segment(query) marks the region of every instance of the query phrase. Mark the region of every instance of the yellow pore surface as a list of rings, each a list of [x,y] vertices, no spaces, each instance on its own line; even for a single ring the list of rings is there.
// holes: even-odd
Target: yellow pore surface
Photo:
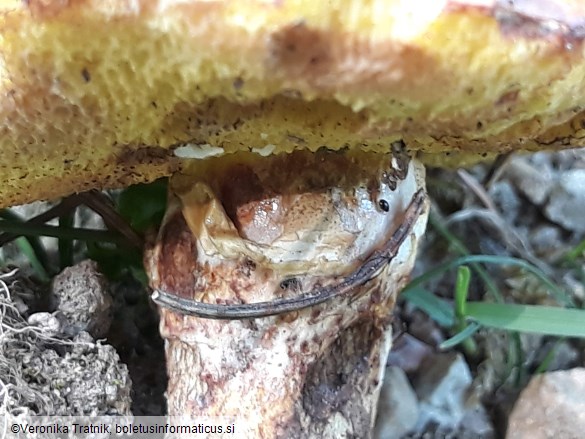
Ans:
[[[572,27],[583,15],[581,2],[566,2],[552,19],[522,20],[527,11],[508,17],[486,0],[465,4],[456,1],[356,0],[204,1],[174,0],[0,1],[0,177],[0,207],[93,188],[118,187],[167,175],[189,163],[175,157],[174,150],[186,147],[217,155],[250,150],[262,155],[289,152],[296,149],[345,148],[387,152],[392,142],[402,140],[409,149],[422,151],[429,161],[444,161],[444,153],[486,154],[517,148],[532,149],[579,145],[585,133],[581,127],[585,70],[582,41]]]

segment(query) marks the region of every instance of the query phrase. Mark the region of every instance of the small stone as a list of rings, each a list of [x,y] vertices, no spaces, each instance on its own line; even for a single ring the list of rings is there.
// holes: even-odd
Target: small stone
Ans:
[[[416,424],[419,414],[419,410],[417,398],[403,370],[397,367],[389,366],[386,371],[378,405],[378,411],[375,429],[374,438],[379,439],[398,439],[413,428]]]
[[[418,371],[425,358],[433,354],[433,350],[429,345],[424,343],[408,333],[404,333],[395,341],[388,357],[388,365],[400,367],[405,373],[412,373]]]
[[[72,267],[67,268],[53,279],[51,305],[62,314],[66,321],[64,330],[68,335],[73,335],[86,330],[95,338],[100,338],[105,336],[110,326],[113,316],[112,307],[113,301],[109,292],[107,283],[94,261],[86,260]]]
[[[536,167],[529,163],[525,157],[515,157],[510,162],[506,170],[506,174],[520,192],[535,205],[542,205],[547,199],[553,185],[553,178],[550,172],[545,169]]]
[[[414,384],[415,391],[419,399],[420,407],[420,415],[415,429],[421,433],[429,423],[437,424],[443,430],[456,430],[465,414],[466,409],[465,404],[472,379],[469,368],[462,355],[458,353],[445,353],[428,357],[422,367],[421,371]]]
[[[501,213],[503,218],[510,224],[514,224],[520,213],[521,203],[520,199],[513,186],[508,180],[501,180],[494,184],[493,188],[490,191],[491,197]]]
[[[528,385],[522,392],[510,416],[506,439],[539,439],[552,438],[556,439],[573,438],[582,438],[585,431],[585,368],[576,368],[570,370],[546,373],[533,377]]]
[[[482,405],[478,405],[474,408],[466,411],[460,424],[456,436],[459,439],[494,439],[496,436],[495,430],[488,414]]]
[[[533,229],[530,234],[530,242],[535,252],[540,256],[546,256],[554,253],[563,245],[561,237],[561,231],[558,226],[546,225],[540,225]]]
[[[581,301],[585,300],[585,286],[581,278],[577,273],[577,275],[573,272],[568,272],[563,275],[562,281],[568,288],[572,293],[575,298]]]
[[[435,321],[428,317],[428,315],[419,310],[414,310],[410,315],[409,329],[408,330],[410,334],[427,345],[435,347],[440,345],[445,340],[444,335],[442,330]]]
[[[524,157],[525,161],[527,159],[532,165],[539,169],[545,170],[550,173],[555,172],[555,164],[557,167],[559,163],[557,163],[561,157],[560,151],[553,152],[547,151],[540,151],[528,155]]]
[[[42,330],[44,335],[50,337],[55,336],[61,333],[62,328],[61,323],[58,318],[50,313],[46,312],[39,312],[29,316],[27,322],[29,325],[38,327]]]
[[[576,349],[566,340],[556,344],[556,341],[551,340],[549,343],[545,343],[538,351],[538,355],[533,363],[540,365],[545,359],[550,350],[554,348],[554,354],[552,359],[548,365],[547,370],[551,372],[553,371],[566,370],[579,365],[580,355],[579,351]]]
[[[569,170],[561,174],[553,188],[544,210],[545,215],[552,221],[571,231],[581,233],[585,232],[585,192],[585,169],[575,169]]]
[[[73,339],[75,343],[84,344],[94,344],[94,338],[88,333],[84,331],[80,331]]]

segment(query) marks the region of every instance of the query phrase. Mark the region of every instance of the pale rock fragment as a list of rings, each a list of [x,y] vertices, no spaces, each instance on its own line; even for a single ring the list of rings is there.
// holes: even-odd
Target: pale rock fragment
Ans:
[[[387,367],[380,395],[377,418],[374,436],[377,439],[400,439],[404,434],[413,429],[419,416],[419,407],[417,397],[404,372],[401,368],[393,366]]]
[[[467,394],[472,381],[470,370],[462,355],[458,353],[448,353],[432,356],[427,359],[427,367],[421,367],[421,373],[415,381],[414,388],[420,402],[420,415],[417,422],[416,431],[422,431],[430,423],[438,424],[442,430],[455,430],[465,415]]]
[[[573,169],[562,173],[559,177],[551,191],[549,199],[544,210],[545,215],[552,221],[562,226],[566,229],[574,232],[581,233],[585,232],[585,170],[581,169]]]
[[[54,336],[59,335],[62,329],[61,323],[58,317],[47,312],[40,312],[32,314],[28,317],[27,322],[29,325],[38,327],[48,336]]]
[[[543,169],[538,169],[527,161],[525,158],[520,157],[512,160],[507,166],[506,174],[521,193],[535,205],[542,205],[546,200],[552,187],[553,177],[550,172]]]
[[[562,439],[576,439],[583,438],[585,434],[585,368],[577,368],[569,370],[547,373],[535,376],[521,394],[510,416],[506,439],[543,439],[547,438]]]

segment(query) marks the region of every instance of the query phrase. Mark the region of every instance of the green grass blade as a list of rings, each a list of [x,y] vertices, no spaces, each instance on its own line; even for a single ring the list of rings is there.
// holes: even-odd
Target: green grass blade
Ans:
[[[470,255],[457,258],[442,264],[414,279],[407,285],[403,291],[407,291],[420,285],[437,276],[441,275],[450,269],[464,264],[481,263],[485,263],[499,265],[508,265],[520,267],[537,277],[548,289],[558,302],[566,306],[575,307],[575,303],[568,294],[560,288],[539,269],[533,265],[521,259],[511,257],[487,255]]]
[[[49,282],[50,277],[45,268],[39,259],[36,252],[34,248],[31,244],[25,237],[20,237],[14,240],[20,251],[28,260],[34,272],[38,279],[42,282]]]
[[[455,286],[455,314],[456,318],[455,329],[458,333],[465,336],[460,340],[456,338],[456,343],[462,342],[465,353],[469,356],[475,356],[477,352],[477,347],[473,339],[470,337],[478,328],[473,329],[472,325],[468,325],[466,318],[466,307],[469,291],[469,286],[471,278],[471,272],[468,266],[460,266],[457,272],[457,276]]]
[[[125,218],[136,231],[143,232],[148,228],[152,226],[157,227],[162,221],[167,205],[167,179],[160,179],[156,181],[148,184],[139,184],[128,187],[121,193],[118,199],[118,210],[121,216]]]
[[[526,356],[522,347],[521,337],[519,332],[510,332],[510,353],[514,354],[509,357],[508,376],[511,377],[513,376],[513,380],[515,387],[519,388],[521,385],[527,373],[525,366],[524,368]]]
[[[585,253],[585,239],[579,243],[572,249],[565,254],[561,259],[567,262],[573,262],[580,258],[583,258],[583,254]]]
[[[476,302],[467,302],[467,317],[480,324],[488,327],[510,331],[516,331],[561,336],[585,338],[585,310],[545,306],[509,304],[503,304]]]
[[[463,318],[466,314],[466,304],[468,295],[471,276],[469,268],[466,266],[460,266],[458,269],[455,287],[455,313],[457,317]]]
[[[451,232],[446,226],[436,219],[434,214],[432,212],[429,216],[429,223],[449,244],[452,249],[461,256],[470,256],[471,253],[460,239]],[[485,269],[477,263],[472,263],[470,265],[483,282],[487,290],[497,302],[504,302],[503,296],[496,283]]]
[[[461,331],[457,333],[457,334],[441,343],[439,346],[440,349],[448,349],[454,347],[459,344],[467,340],[476,332],[482,327],[479,323],[472,322]]]
[[[414,306],[422,310],[440,325],[444,327],[452,327],[455,322],[455,317],[452,305],[425,289],[420,287],[416,287],[402,293],[401,297],[407,300]]]
[[[547,353],[543,360],[533,374],[541,374],[547,372],[555,357],[557,353],[558,349],[561,345],[566,339],[564,337],[557,339],[557,340],[552,347]]]

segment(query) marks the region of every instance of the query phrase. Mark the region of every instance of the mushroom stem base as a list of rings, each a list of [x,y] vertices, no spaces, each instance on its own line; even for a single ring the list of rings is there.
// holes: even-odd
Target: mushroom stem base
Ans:
[[[318,355],[304,355],[300,352],[291,352],[287,364],[261,363],[249,365],[243,373],[234,373],[233,368],[227,365],[221,373],[212,378],[198,347],[176,340],[169,340],[166,347],[169,381],[167,397],[170,415],[192,417],[196,419],[210,416],[208,423],[223,425],[231,423],[247,438],[319,438],[370,437],[376,414],[376,409],[385,363],[391,344],[391,329],[388,321],[372,320],[365,317],[339,333],[332,343],[330,339],[314,342],[318,346],[306,347],[311,350],[321,350]],[[239,354],[230,351],[230,356]]]
[[[420,190],[424,184],[422,166],[412,160],[403,180],[391,191],[381,179],[373,190],[343,185],[294,195],[294,206],[274,216],[284,237],[290,224],[296,225],[299,244],[321,246],[330,258],[325,262],[318,258],[299,271],[292,262],[298,249],[281,250],[291,242],[289,238],[261,245],[262,255],[250,254],[254,241],[245,232],[266,238],[253,229],[255,218],[266,219],[267,206],[285,205],[283,194],[291,195],[287,188],[273,189],[254,197],[246,194],[242,203],[224,189],[218,191],[210,184],[171,202],[157,242],[146,259],[152,286],[186,299],[222,304],[254,303],[282,299],[338,286],[351,285],[349,290],[315,306],[264,318],[233,320],[206,319],[161,307],[161,334],[166,340],[166,355],[169,380],[167,394],[169,415],[205,419],[208,425],[235,425],[236,433],[224,437],[269,438],[370,438],[376,417],[377,403],[391,341],[391,319],[397,293],[407,281],[414,263],[417,242],[424,232],[428,206]],[[290,218],[290,213],[301,209],[308,221]],[[385,254],[385,263],[379,268],[374,262]],[[305,163],[299,172],[315,172]],[[382,210],[376,197],[385,198]],[[270,258],[276,254],[281,258],[276,262]],[[243,220],[251,217],[249,227]]]

